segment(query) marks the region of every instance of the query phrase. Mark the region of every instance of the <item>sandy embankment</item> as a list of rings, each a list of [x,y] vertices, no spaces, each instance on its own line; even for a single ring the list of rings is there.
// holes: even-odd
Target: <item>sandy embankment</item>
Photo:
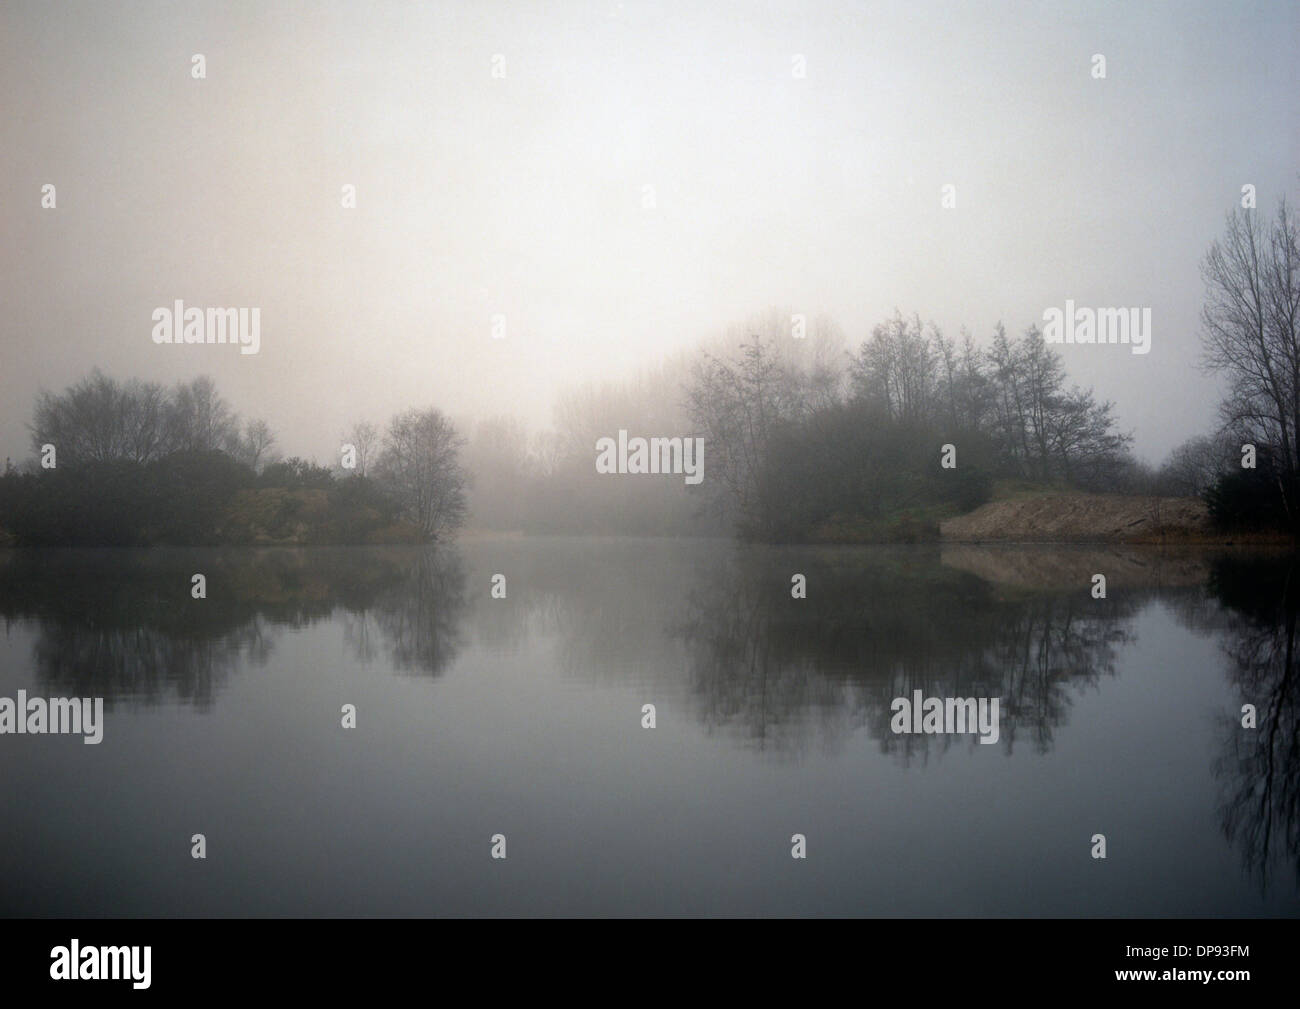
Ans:
[[[1115,543],[1202,542],[1222,539],[1211,529],[1206,504],[1195,498],[1165,498],[1072,493],[1043,495],[990,502],[969,513],[940,523],[940,534],[944,541],[971,542],[1004,541],[1033,542],[1104,542]]]

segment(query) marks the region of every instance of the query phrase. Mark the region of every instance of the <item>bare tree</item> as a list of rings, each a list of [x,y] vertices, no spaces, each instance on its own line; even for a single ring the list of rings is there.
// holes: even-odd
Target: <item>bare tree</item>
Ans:
[[[931,421],[938,400],[943,344],[942,335],[934,325],[924,330],[918,316],[909,321],[896,312],[893,318],[874,327],[871,338],[863,343],[850,368],[857,398],[882,404],[891,419],[910,425]]]
[[[411,409],[397,415],[390,421],[376,469],[378,478],[402,508],[405,515],[432,541],[455,533],[465,518],[467,476],[459,460],[459,453],[465,442],[448,419],[437,408]]]
[[[558,471],[563,460],[561,437],[552,431],[537,431],[530,436],[528,444],[529,465],[534,475],[540,478],[550,478]]]
[[[32,423],[29,428],[35,450],[48,443],[56,446],[61,460],[73,463],[115,461],[149,462],[164,453],[167,441],[165,420],[166,394],[160,385],[135,381],[120,383],[96,369],[90,376],[57,395],[43,391],[38,395]]]
[[[257,472],[261,471],[264,466],[276,460],[278,454],[273,451],[275,437],[266,421],[259,419],[247,421],[243,434],[233,438],[228,445],[227,451],[237,460]]]
[[[374,459],[374,453],[379,437],[379,432],[375,425],[367,421],[358,421],[353,424],[342,440],[346,443],[352,444],[356,451],[356,474],[363,477],[367,476]]]
[[[1014,340],[1008,338],[1004,325],[1000,322],[996,325],[991,348],[987,356],[991,369],[990,379],[993,387],[994,411],[994,433],[1007,460],[1026,474],[1031,464],[1032,452],[1029,437],[1027,394],[1020,362],[1020,351]]]
[[[793,414],[797,404],[790,394],[795,388],[770,345],[757,334],[728,359],[704,352],[696,363],[687,390],[687,402],[693,420],[710,453],[710,482],[716,473],[724,507],[733,508],[742,525],[755,529],[767,528],[770,517],[760,494],[761,472],[778,425]]]
[[[1230,384],[1229,396],[1220,407],[1225,426],[1252,440],[1273,446],[1279,465],[1280,489],[1288,514],[1300,521],[1300,497],[1296,494],[1300,465],[1300,316],[1300,242],[1294,215],[1283,199],[1271,225],[1263,224],[1253,210],[1240,209],[1228,215],[1224,236],[1213,243],[1201,266],[1207,293],[1201,315],[1204,362],[1211,370],[1226,373]]]
[[[1045,473],[1058,475],[1068,483],[1095,490],[1116,490],[1124,471],[1133,464],[1129,452],[1133,435],[1116,430],[1113,413],[1114,405],[1111,401],[1097,401],[1091,390],[1074,389],[1056,396],[1048,423],[1047,448],[1050,454],[1044,469]]]
[[[239,433],[239,418],[217,392],[214,382],[207,376],[201,376],[188,383],[182,383],[176,388],[167,413],[167,425],[172,449],[178,451],[207,451],[228,449]]]
[[[1160,492],[1176,496],[1199,497],[1220,476],[1239,466],[1240,440],[1225,432],[1214,436],[1198,436],[1190,439],[1175,448],[1161,467],[1157,479]]]

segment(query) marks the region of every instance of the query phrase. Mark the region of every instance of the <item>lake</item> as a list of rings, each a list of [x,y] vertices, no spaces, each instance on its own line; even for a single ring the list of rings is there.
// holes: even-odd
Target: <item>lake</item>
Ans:
[[[0,696],[104,697],[103,742],[93,746],[72,735],[1,735],[0,914],[22,916],[854,915],[873,916],[1295,916],[1300,909],[1300,686],[1295,655],[1300,578],[1287,555],[1021,546],[755,547],[717,540],[479,537],[445,548],[0,551]],[[919,696],[999,699],[996,742],[968,733],[895,732],[894,703]],[[1242,728],[1242,705],[1256,706],[1258,727]],[[192,574],[205,575],[206,598],[191,598]],[[1092,574],[1106,574],[1106,598],[1094,598]],[[205,835],[206,859],[192,858],[193,835]],[[807,598],[792,598],[793,575],[805,576]],[[793,835],[803,835],[805,858],[792,858]],[[505,598],[492,598],[495,574],[504,575]],[[355,728],[344,728],[343,706],[355,705]],[[495,834],[503,836],[506,858],[492,858]]]

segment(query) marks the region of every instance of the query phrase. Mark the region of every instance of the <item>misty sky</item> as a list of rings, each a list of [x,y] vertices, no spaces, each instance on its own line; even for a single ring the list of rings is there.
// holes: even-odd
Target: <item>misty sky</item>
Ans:
[[[836,318],[854,346],[895,309],[985,337],[999,318],[1016,335],[1063,302],[1152,308],[1152,352],[1136,357],[1125,347],[1061,347],[1071,377],[1113,400],[1139,455],[1153,462],[1186,437],[1212,428],[1218,384],[1197,371],[1201,259],[1247,182],[1256,185],[1261,214],[1300,194],[1300,3],[1259,4],[595,3],[5,3],[0,9],[0,456],[25,457],[35,391],[62,388],[98,365],[111,374],[172,382],[207,372],[238,411],[269,420],[284,452],[333,462],[346,423],[433,404],[458,417],[516,413],[534,426],[548,423],[555,392],[579,380],[621,377],[775,305]],[[150,312],[179,298],[190,305],[261,307],[261,353],[222,346],[155,346]],[[42,184],[57,186],[57,210],[40,209]],[[340,207],[342,184],[357,185],[357,210]],[[207,79],[191,79],[192,54],[205,54]],[[1091,78],[1092,54],[1106,55],[1107,79]],[[943,184],[957,186],[957,209],[940,207]],[[507,338],[491,339],[491,317],[506,315]],[[791,74],[794,54],[806,57],[806,79]],[[492,77],[493,55],[504,55],[506,79]],[[643,186],[653,185],[657,207],[643,209]]]

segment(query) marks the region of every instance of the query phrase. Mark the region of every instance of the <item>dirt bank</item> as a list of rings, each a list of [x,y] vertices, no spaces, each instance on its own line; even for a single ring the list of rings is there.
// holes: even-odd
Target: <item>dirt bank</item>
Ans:
[[[1164,498],[1072,493],[1055,493],[993,501],[967,514],[940,522],[940,534],[944,540],[964,542],[1000,541],[1103,542],[1151,543],[1168,541],[1203,542],[1223,540],[1211,529],[1205,503],[1195,498]]]

